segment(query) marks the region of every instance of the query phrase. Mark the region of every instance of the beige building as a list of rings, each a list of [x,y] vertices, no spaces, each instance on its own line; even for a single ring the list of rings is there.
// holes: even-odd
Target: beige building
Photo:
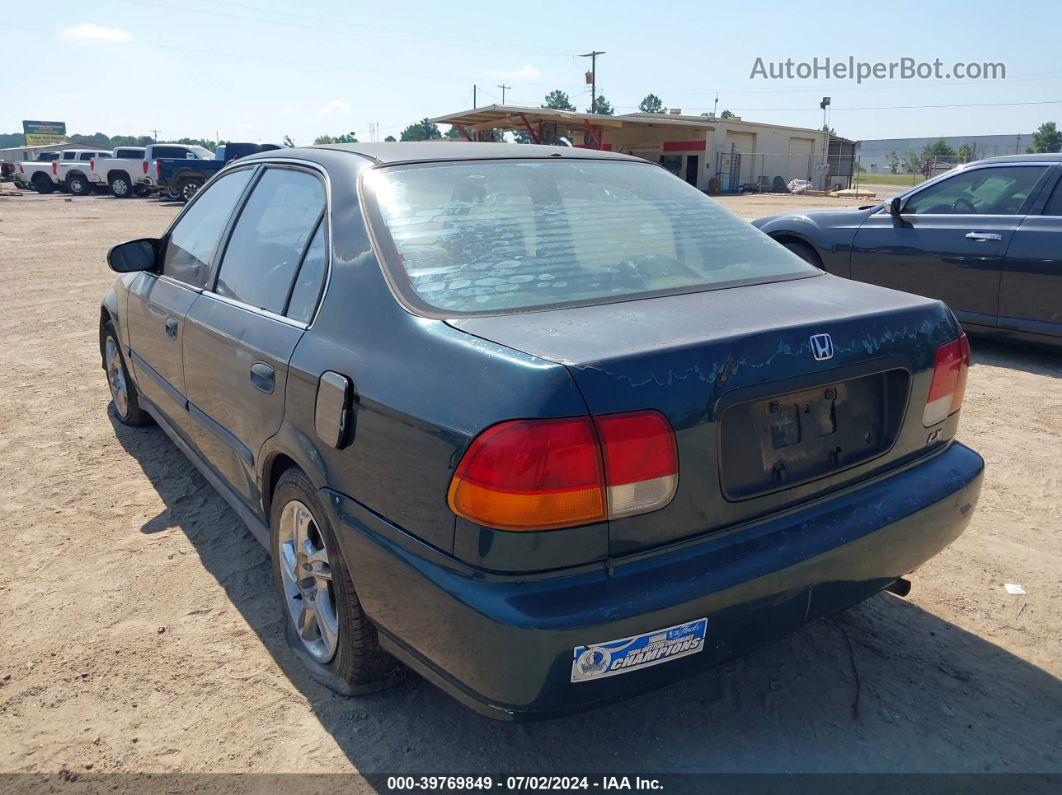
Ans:
[[[607,116],[530,107],[493,105],[441,116],[430,121],[453,125],[468,140],[482,139],[495,129],[522,133],[536,143],[563,143],[562,138],[572,145],[631,154],[659,164],[706,192],[714,176],[722,192],[778,189],[794,179],[807,179],[821,187],[826,175],[824,164],[827,153],[826,134],[821,130],[751,122],[735,118],[723,119],[684,115],[635,113],[616,116]],[[855,147],[853,142],[832,135],[829,147],[829,185],[849,187],[852,160],[846,149]]]

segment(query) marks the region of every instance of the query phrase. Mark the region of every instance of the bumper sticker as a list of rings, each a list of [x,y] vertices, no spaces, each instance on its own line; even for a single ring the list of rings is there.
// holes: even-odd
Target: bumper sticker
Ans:
[[[707,628],[707,617],[690,622],[622,639],[584,646],[574,647],[571,682],[591,681],[634,671],[697,653],[703,649]]]

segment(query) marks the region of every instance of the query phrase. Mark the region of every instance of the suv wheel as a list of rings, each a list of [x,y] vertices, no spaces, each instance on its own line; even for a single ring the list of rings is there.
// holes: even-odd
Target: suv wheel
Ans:
[[[129,376],[121,351],[117,335],[112,324],[109,322],[104,325],[101,337],[101,345],[105,370],[114,408],[114,413],[119,422],[132,426],[140,426],[150,424],[152,418],[140,407],[138,393],[135,385]]]
[[[284,616],[285,633],[289,646],[315,679],[342,695],[355,695],[379,690],[395,679],[399,670],[397,662],[380,648],[376,629],[364,614],[347,567],[313,486],[301,470],[291,467],[283,473],[276,487],[271,506],[271,548],[275,585]]]
[[[128,177],[123,174],[118,174],[111,177],[109,181],[110,192],[117,198],[124,198],[129,197],[132,193],[131,185]]]

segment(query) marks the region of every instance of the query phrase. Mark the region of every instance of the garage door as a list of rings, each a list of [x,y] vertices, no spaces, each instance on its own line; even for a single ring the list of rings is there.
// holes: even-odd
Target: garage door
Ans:
[[[752,182],[753,160],[752,154],[755,150],[756,137],[755,133],[731,131],[727,130],[725,151],[729,152],[732,149],[741,155],[740,164],[740,169],[738,173],[738,183],[740,184]]]
[[[794,137],[790,139],[789,157],[787,167],[788,174],[784,175],[787,182],[793,179],[811,179],[813,168],[816,143],[814,139]]]

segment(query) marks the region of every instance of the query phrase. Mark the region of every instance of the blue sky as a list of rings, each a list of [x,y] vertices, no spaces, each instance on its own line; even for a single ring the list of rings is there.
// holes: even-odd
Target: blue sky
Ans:
[[[575,3],[347,2],[310,0],[297,4],[258,0],[181,0],[177,2],[52,0],[45,8],[21,2],[2,14],[7,95],[0,105],[0,132],[21,131],[21,119],[65,120],[69,132],[144,134],[158,128],[161,141],[182,136],[277,142],[286,133],[302,145],[320,134],[354,130],[361,140],[370,140],[370,123],[378,124],[380,139],[417,119],[472,107],[472,84],[480,84],[480,105],[500,100],[499,83],[509,84],[508,103],[537,104],[554,87],[567,91],[582,111],[589,102],[582,51],[605,50],[598,63],[598,85],[619,113],[631,111],[649,91],[689,114],[711,109],[718,90],[720,110],[728,108],[749,120],[804,126],[821,126],[820,97],[832,96],[831,126],[848,138],[1027,133],[1048,119],[1062,123],[1062,64],[1058,64],[1062,5],[1037,2],[887,3],[685,3],[615,2]],[[766,81],[749,79],[755,61],[809,60],[814,57],[871,61],[924,60],[1006,63],[1007,80],[872,80],[860,86],[853,81],[819,80]],[[972,105],[977,107],[875,109],[903,105]]]

